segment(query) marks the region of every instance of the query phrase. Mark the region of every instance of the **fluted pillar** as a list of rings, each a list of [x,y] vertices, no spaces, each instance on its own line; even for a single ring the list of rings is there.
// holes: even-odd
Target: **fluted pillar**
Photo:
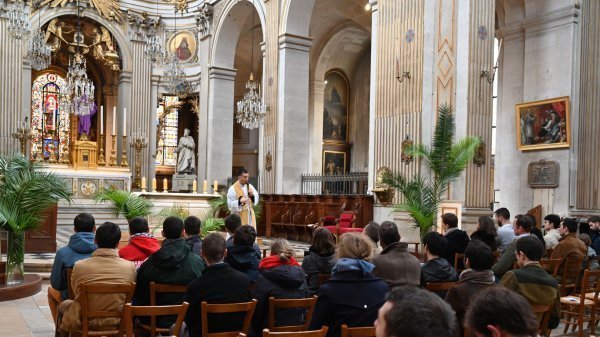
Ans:
[[[23,105],[23,86],[21,85],[23,77],[23,67],[22,63],[23,59],[24,41],[19,41],[11,37],[8,32],[8,20],[0,15],[0,73],[2,77],[2,81],[0,81],[0,153],[7,154],[15,153],[19,151],[19,142],[10,136],[17,128],[17,123],[23,121],[26,116],[29,116],[29,111],[24,108],[30,105]]]

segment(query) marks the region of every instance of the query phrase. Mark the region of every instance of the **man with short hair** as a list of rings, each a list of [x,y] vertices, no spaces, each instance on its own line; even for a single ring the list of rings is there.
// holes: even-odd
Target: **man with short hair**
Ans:
[[[458,226],[458,219],[456,215],[451,213],[446,213],[441,216],[442,226],[447,243],[446,250],[442,256],[454,267],[456,253],[463,254],[470,240],[466,232],[459,229]],[[459,260],[459,267],[463,267],[463,262]]]
[[[202,337],[201,302],[205,301],[209,303],[232,303],[247,302],[252,300],[249,281],[246,275],[232,268],[223,261],[227,253],[225,239],[217,233],[211,233],[205,237],[203,243],[202,256],[207,263],[207,267],[199,278],[189,285],[185,300],[189,305],[185,320],[190,337]],[[243,315],[236,313],[231,314],[222,314],[213,316],[209,315],[209,323],[208,332],[219,332],[240,330],[243,320]]]
[[[560,239],[561,239],[561,235],[559,230],[560,222],[560,217],[555,214],[550,214],[544,217],[544,228],[545,232],[544,239],[546,249],[552,249],[558,244]]]
[[[561,258],[564,264],[564,259],[567,255],[572,254],[575,256],[580,257],[585,259],[587,256],[587,248],[577,235],[577,230],[578,224],[576,219],[570,218],[564,218],[559,227],[559,230],[561,234],[561,240],[554,248],[550,258],[553,259]],[[552,270],[554,267],[549,265],[544,268],[548,271]]]
[[[498,232],[497,230],[498,238],[498,252],[502,254],[507,248],[510,243],[514,241],[515,237],[514,228],[510,221],[510,213],[507,208],[498,208],[494,213],[496,219],[498,223]]]
[[[465,318],[465,326],[474,334],[478,337],[490,336],[495,337],[511,337],[515,336],[524,337],[537,337],[538,326],[538,322],[530,304],[521,295],[502,287],[490,287],[474,299],[467,311]]]
[[[515,247],[516,243],[516,240],[513,240],[507,247],[504,253],[498,262],[492,266],[492,270],[497,277],[500,278],[509,270],[511,269],[516,261],[516,251]],[[515,222],[514,233],[517,239],[522,237],[529,236],[531,229],[534,225],[533,219],[529,216],[520,214],[515,217]]]
[[[593,216],[588,219],[588,222],[590,227],[591,247],[593,248],[597,255],[600,255],[600,216]]]
[[[50,285],[48,288],[48,301],[52,316],[55,323],[57,318],[57,310],[59,303],[68,298],[68,285],[71,280],[67,280],[67,268],[72,268],[77,261],[90,257],[97,247],[94,242],[95,220],[91,214],[87,213],[79,213],[74,220],[74,233],[69,239],[68,245],[57,250],[54,260],[50,277]]]
[[[161,284],[184,285],[188,285],[201,276],[205,266],[200,256],[193,254],[191,250],[185,242],[183,238],[184,225],[182,219],[172,216],[166,219],[163,223],[163,229],[162,233],[165,238],[161,248],[148,259],[138,270],[136,289],[135,295],[136,305],[150,305],[150,281]],[[171,293],[163,294],[157,298],[157,305],[166,305],[181,304],[184,298],[183,294]],[[159,327],[167,327],[174,323],[173,317],[160,317],[157,322]]]
[[[240,215],[242,225],[250,225],[256,228],[256,221],[253,206],[259,204],[259,195],[257,191],[249,182],[249,176],[248,172],[245,168],[241,168],[238,172],[238,179],[229,189],[227,195],[228,203],[228,207],[231,213]]]
[[[402,286],[393,289],[388,295],[387,301],[379,310],[377,319],[374,324],[376,337],[397,337],[408,336],[431,337],[452,337],[456,335],[457,329],[456,319],[454,313],[448,304],[431,292],[412,286]]]
[[[138,269],[145,260],[160,248],[160,245],[157,239],[153,237],[153,235],[149,233],[149,228],[147,220],[143,217],[134,217],[129,223],[129,228],[130,236],[128,244],[120,249],[119,250],[119,256],[126,260],[134,262],[134,263]]]
[[[456,314],[457,320],[462,331],[463,320],[467,307],[475,296],[490,287],[496,286],[494,276],[491,270],[494,260],[490,247],[481,241],[477,240],[472,240],[465,250],[465,265],[467,269],[460,274],[459,280],[455,286],[449,290],[444,300],[451,305]]]
[[[184,220],[185,234],[186,238],[185,239],[186,244],[188,245],[193,253],[201,257],[202,239],[200,238],[201,226],[201,221],[198,217],[194,216],[189,216]]]
[[[233,237],[237,229],[242,226],[240,216],[236,214],[230,214],[225,218],[224,223],[225,228],[227,232],[226,241],[227,247],[229,247],[233,245]]]
[[[430,232],[424,236],[422,240],[424,249],[425,250],[427,262],[421,266],[421,285],[425,287],[427,283],[435,283],[455,281],[458,279],[458,275],[453,267],[448,262],[446,259],[439,257],[446,250],[446,240],[442,235],[437,232]]]
[[[237,229],[233,238],[233,245],[227,247],[227,255],[224,261],[233,268],[247,275],[252,284],[257,279],[260,274],[258,268],[262,256],[259,247],[255,244],[256,236],[256,232],[253,226],[243,225]]]
[[[81,330],[81,285],[91,283],[106,283],[119,285],[135,283],[136,268],[132,262],[119,258],[117,249],[121,236],[120,226],[107,221],[96,229],[95,241],[98,247],[93,253],[92,257],[76,262],[73,268],[71,281],[75,296],[74,300],[66,300],[61,303],[58,310],[58,325],[60,329],[59,334],[64,335],[68,332]],[[103,310],[120,310],[124,307],[125,294],[104,294],[103,296],[99,296],[88,302],[88,311]],[[88,323],[92,327],[110,327],[118,328],[121,319],[107,318],[95,318]]]
[[[516,241],[516,256],[519,269],[515,269],[507,272],[503,277],[500,282],[503,286],[520,294],[531,304],[550,305],[554,305],[553,316],[558,318],[560,314],[560,298],[557,280],[546,272],[539,263],[544,253],[544,247],[537,237],[531,235],[520,238]]]
[[[390,221],[385,221],[378,227],[378,232],[379,240],[383,249],[380,254],[373,258],[371,262],[375,267],[373,275],[384,280],[391,288],[396,286],[405,285],[413,285],[418,286],[420,283],[420,276],[421,272],[420,261],[414,256],[408,252],[408,244],[404,242],[400,242],[400,235],[397,227],[395,223]]]

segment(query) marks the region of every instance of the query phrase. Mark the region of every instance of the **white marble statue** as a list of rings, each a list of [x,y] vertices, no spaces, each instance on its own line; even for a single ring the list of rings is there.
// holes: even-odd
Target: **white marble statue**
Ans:
[[[177,149],[174,151],[178,154],[177,167],[177,174],[196,174],[195,153],[195,143],[193,139],[190,135],[190,130],[186,128],[184,131],[184,135],[180,138]]]

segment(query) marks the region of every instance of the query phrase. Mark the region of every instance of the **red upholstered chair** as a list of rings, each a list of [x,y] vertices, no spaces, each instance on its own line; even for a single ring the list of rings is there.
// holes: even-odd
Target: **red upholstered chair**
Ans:
[[[331,232],[337,237],[345,233],[350,232],[362,232],[364,228],[354,228],[355,213],[350,211],[350,212],[346,211],[341,213],[339,219],[336,219],[336,226],[323,226]]]

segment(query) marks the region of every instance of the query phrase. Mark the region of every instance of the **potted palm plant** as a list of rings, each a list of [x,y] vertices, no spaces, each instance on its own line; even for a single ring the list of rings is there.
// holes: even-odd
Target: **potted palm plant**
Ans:
[[[142,216],[140,217],[145,217],[149,215],[153,206],[152,202],[140,196],[130,192],[113,188],[109,188],[107,189],[100,189],[95,196],[96,203],[105,202],[112,204],[112,209],[116,217],[121,215],[125,217],[128,222],[135,217]]]
[[[24,282],[24,247],[25,233],[29,230],[37,228],[40,224],[42,219],[42,213],[61,199],[71,201],[72,193],[62,178],[50,172],[42,170],[42,165],[29,160],[20,154],[10,156],[0,155],[0,229],[6,231],[8,235],[7,246],[6,277],[6,283],[10,285]]]
[[[436,220],[439,207],[445,198],[450,184],[457,179],[471,161],[480,142],[479,138],[471,136],[465,137],[455,142],[455,119],[451,105],[445,104],[439,107],[436,127],[434,133],[433,141],[430,147],[420,144],[413,145],[408,150],[408,154],[425,160],[430,170],[429,174],[415,173],[412,177],[407,177],[400,173],[387,172],[383,177],[383,182],[399,191],[402,197],[401,202],[395,206],[395,210],[406,212],[411,216],[422,237],[430,231]]]

